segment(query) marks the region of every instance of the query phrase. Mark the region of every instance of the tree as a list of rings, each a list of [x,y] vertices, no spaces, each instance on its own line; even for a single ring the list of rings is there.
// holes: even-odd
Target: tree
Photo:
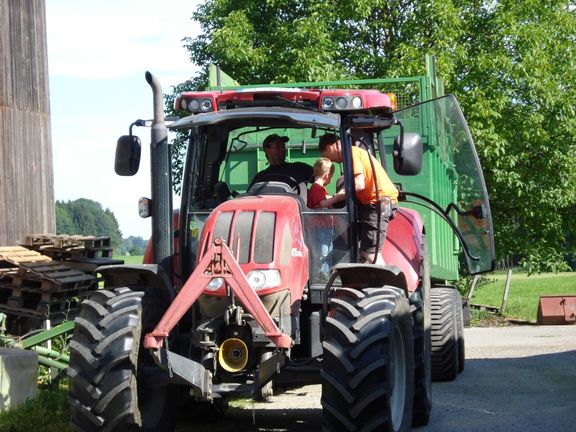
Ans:
[[[57,201],[55,206],[56,220],[56,231],[58,234],[63,233],[73,233],[77,231],[71,217],[67,209],[61,201]]]
[[[573,0],[528,0],[521,2],[509,0],[292,0],[208,0],[192,15],[202,28],[201,36],[186,39],[192,61],[202,67],[215,62],[241,83],[291,82],[345,78],[386,77],[423,75],[423,53],[431,53],[436,57],[438,73],[445,80],[446,90],[457,95],[466,115],[484,167],[494,215],[498,253],[500,257],[520,256],[524,265],[532,271],[564,269],[564,250],[575,234],[565,228],[572,227],[570,214],[576,203],[576,118],[573,104],[576,94],[576,6]],[[200,76],[176,89],[192,89],[203,80]]]
[[[145,240],[141,237],[130,236],[122,240],[122,245],[119,254],[123,255],[127,254],[133,256],[143,255],[147,245],[147,240]]]
[[[459,65],[457,78],[454,85],[467,112],[469,122],[479,143],[494,208],[497,242],[502,255],[518,255],[531,271],[563,269],[566,243],[566,227],[573,226],[569,212],[576,200],[576,123],[576,118],[572,102],[576,94],[576,77],[574,70],[576,27],[575,11],[568,1],[542,2],[532,0],[522,2],[500,1],[495,8],[476,15],[469,13],[467,20],[469,33],[477,36],[467,44],[471,57],[477,61]]]
[[[101,204],[97,202],[87,199],[81,198],[73,201],[56,201],[56,214],[57,234],[81,235],[102,236],[110,237],[113,247],[117,248],[121,246],[122,236],[116,217],[109,209],[104,210]]]

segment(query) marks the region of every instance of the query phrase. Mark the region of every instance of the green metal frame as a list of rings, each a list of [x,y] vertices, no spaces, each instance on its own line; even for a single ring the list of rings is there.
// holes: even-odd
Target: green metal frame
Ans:
[[[64,334],[72,331],[74,327],[74,321],[67,321],[51,329],[45,330],[20,339],[4,335],[4,322],[6,315],[0,313],[0,344],[6,347],[11,348],[28,349],[37,353],[39,363],[49,367],[56,368],[60,370],[65,370],[68,366],[69,360],[69,356],[54,350],[40,346],[39,345]]]

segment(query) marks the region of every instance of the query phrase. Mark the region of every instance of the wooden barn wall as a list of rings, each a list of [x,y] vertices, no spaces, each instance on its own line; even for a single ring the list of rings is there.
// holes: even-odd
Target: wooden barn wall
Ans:
[[[0,0],[0,246],[19,244],[28,233],[55,233],[55,221],[53,167],[51,138],[45,4],[44,0]]]

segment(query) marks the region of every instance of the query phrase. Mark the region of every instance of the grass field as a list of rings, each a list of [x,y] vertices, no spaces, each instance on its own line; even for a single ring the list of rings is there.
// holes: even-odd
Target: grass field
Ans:
[[[508,318],[513,318],[532,322],[536,322],[539,299],[541,295],[576,295],[576,273],[570,272],[565,273],[532,275],[528,277],[526,273],[513,272],[512,275],[506,310],[504,316]],[[481,282],[488,282],[476,287],[474,296],[471,300],[471,304],[479,304],[500,307],[505,289],[506,273],[497,273],[486,276]]]
[[[141,264],[142,262],[143,256],[139,255],[137,256],[115,256],[113,257],[114,259],[123,260],[125,264]]]
[[[40,388],[36,397],[23,403],[16,408],[0,412],[0,431],[11,432],[28,432],[32,431],[43,432],[67,432],[72,430],[69,424],[69,409],[67,395],[67,383],[61,383],[60,385],[50,388]]]

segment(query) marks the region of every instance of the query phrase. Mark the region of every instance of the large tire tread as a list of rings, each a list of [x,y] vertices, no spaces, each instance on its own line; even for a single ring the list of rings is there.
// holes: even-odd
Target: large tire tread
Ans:
[[[415,379],[415,387],[412,426],[416,427],[428,424],[432,408],[432,388],[431,365],[431,313],[430,294],[431,288],[429,263],[426,239],[422,238],[422,247],[421,284],[418,292],[414,294],[420,299],[417,305],[413,312],[414,330]]]
[[[144,398],[152,398],[150,404],[141,409],[140,383],[137,374],[142,362],[153,365],[153,361],[140,345],[144,333],[150,330],[160,317],[164,307],[152,291],[117,288],[112,291],[100,290],[94,292],[88,300],[82,303],[79,315],[76,320],[74,333],[70,346],[70,362],[68,374],[70,378],[69,397],[71,412],[71,424],[75,430],[89,432],[96,431],[117,432],[131,430],[171,430],[172,419],[162,413],[168,390],[158,397],[151,389],[148,394],[143,392]],[[158,415],[148,424],[147,417],[151,408]]]
[[[460,294],[457,290],[454,290],[454,304],[456,311],[457,334],[458,356],[458,374],[462,373],[465,368],[465,349],[464,326],[464,317],[462,303],[462,298]]]
[[[457,315],[454,304],[454,295],[455,289],[450,287],[434,287],[431,291],[432,348],[431,355],[432,377],[432,381],[453,381],[456,377],[458,373],[459,363],[459,359],[457,335]]]
[[[94,431],[98,430],[109,431],[125,429],[125,420],[136,421],[131,412],[132,390],[129,385],[132,368],[130,361],[134,339],[139,337],[139,309],[144,292],[127,292],[123,290],[110,291],[100,290],[93,293],[89,300],[83,303],[78,317],[75,323],[75,330],[70,346],[70,367],[69,365],[71,420],[75,429],[85,431]],[[122,309],[122,314],[116,313]]]
[[[407,364],[400,365],[406,369],[404,388],[406,395],[402,394],[405,408],[397,431],[409,430],[411,420],[413,385],[412,323],[407,300],[402,290],[392,287],[355,290],[348,288],[338,289],[329,304],[329,314],[324,323],[324,338],[323,345],[324,355],[321,375],[323,383],[322,402],[324,417],[324,430],[332,432],[345,431],[377,431],[392,427],[391,412],[381,407],[388,407],[391,395],[391,384],[386,377],[393,372],[390,368],[392,351],[390,346],[393,332],[400,331],[404,338],[410,337],[398,349],[403,352]]]

